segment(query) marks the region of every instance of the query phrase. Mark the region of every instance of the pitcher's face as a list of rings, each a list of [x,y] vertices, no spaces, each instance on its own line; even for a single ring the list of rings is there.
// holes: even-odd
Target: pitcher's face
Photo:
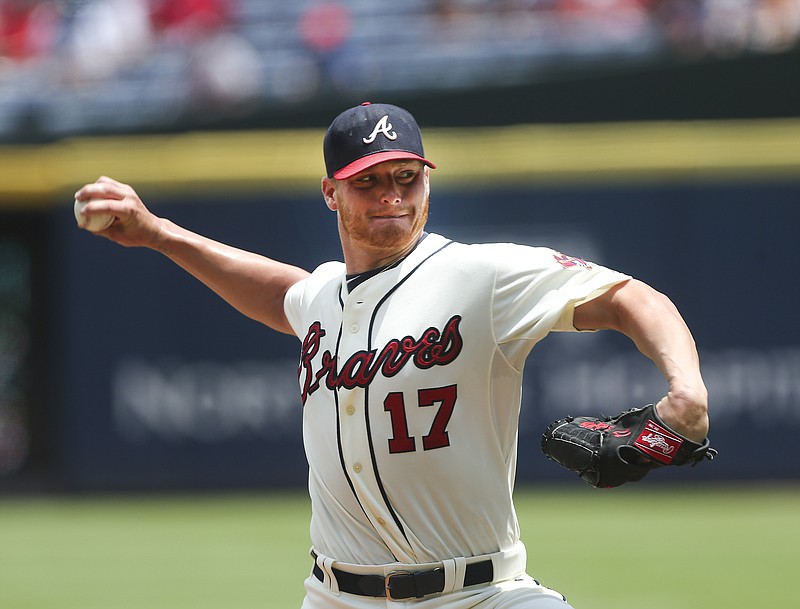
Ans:
[[[323,180],[323,193],[330,209],[337,211],[340,234],[346,254],[348,247],[359,248],[387,258],[395,254],[403,253],[415,244],[423,230],[428,218],[429,196],[429,179],[427,171],[422,162],[411,160],[382,162],[344,180]]]

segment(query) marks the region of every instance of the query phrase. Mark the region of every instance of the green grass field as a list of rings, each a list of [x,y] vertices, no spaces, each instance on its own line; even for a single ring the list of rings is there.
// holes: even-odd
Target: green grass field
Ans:
[[[309,505],[304,495],[288,493],[96,498],[8,498],[0,501],[0,609],[298,609],[302,596],[302,581],[310,570],[308,527]],[[528,571],[542,582],[563,592],[577,609],[750,609],[764,605],[790,607],[798,603],[792,575],[800,563],[800,488],[796,486],[709,485],[692,489],[641,485],[602,492],[578,485],[541,490],[521,489],[517,494],[518,511],[529,554]]]

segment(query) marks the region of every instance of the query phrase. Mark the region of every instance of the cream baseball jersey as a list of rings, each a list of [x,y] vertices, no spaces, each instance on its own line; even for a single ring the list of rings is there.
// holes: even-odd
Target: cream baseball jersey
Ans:
[[[429,233],[407,257],[348,291],[343,263],[327,262],[289,290],[285,300],[285,313],[302,344],[298,372],[303,409],[303,433],[309,467],[309,488],[312,504],[311,539],[316,552],[353,564],[428,563],[454,557],[470,557],[514,547],[520,535],[512,502],[524,363],[534,345],[551,331],[571,331],[574,306],[629,278],[621,273],[548,249],[508,244],[466,245]]]

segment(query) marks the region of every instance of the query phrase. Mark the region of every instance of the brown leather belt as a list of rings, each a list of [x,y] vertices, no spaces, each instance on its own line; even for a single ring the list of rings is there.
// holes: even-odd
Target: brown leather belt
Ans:
[[[392,600],[418,599],[431,594],[441,593],[444,589],[445,575],[443,567],[422,571],[413,571],[396,570],[385,576],[364,574],[355,574],[332,567],[332,572],[336,578],[339,590],[346,593],[363,596],[382,597]],[[494,578],[493,562],[488,559],[466,565],[463,587],[492,582]],[[315,562],[312,574],[323,583],[325,574]]]

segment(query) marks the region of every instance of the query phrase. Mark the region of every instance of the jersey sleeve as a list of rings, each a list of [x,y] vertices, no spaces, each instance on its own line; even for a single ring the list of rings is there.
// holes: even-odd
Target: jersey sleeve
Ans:
[[[573,325],[573,313],[576,306],[602,294],[613,286],[631,278],[629,276],[585,260],[568,256],[548,248],[513,245],[503,245],[504,251],[498,260],[493,306],[494,328],[496,338],[499,344],[512,341],[538,341],[552,331],[576,331]]]
[[[300,337],[304,336],[309,324],[313,321],[308,319],[309,313],[312,309],[312,305],[323,289],[333,281],[340,284],[344,274],[344,264],[339,262],[328,262],[316,268],[311,275],[291,286],[284,297],[284,310],[287,318],[295,334]]]

